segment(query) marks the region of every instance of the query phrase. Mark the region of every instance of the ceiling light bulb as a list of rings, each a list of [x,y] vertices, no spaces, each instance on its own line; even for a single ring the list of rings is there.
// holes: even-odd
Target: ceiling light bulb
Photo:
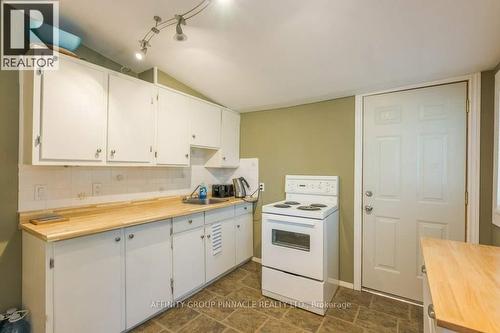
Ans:
[[[135,55],[136,59],[140,61],[141,60],[143,60],[143,54],[140,52],[136,52]]]

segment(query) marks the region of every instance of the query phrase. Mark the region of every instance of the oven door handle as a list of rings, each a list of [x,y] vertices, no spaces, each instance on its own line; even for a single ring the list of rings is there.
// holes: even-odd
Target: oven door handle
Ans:
[[[272,217],[266,217],[266,220],[272,223],[289,224],[304,226],[309,227],[314,227],[319,223],[308,219],[302,218],[293,217],[285,216],[274,216]]]

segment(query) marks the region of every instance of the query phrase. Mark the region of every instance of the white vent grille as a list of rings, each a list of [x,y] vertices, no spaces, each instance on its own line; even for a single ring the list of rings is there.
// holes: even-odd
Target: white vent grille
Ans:
[[[220,223],[216,223],[211,226],[211,237],[212,251],[212,255],[214,256],[222,252],[222,224]]]

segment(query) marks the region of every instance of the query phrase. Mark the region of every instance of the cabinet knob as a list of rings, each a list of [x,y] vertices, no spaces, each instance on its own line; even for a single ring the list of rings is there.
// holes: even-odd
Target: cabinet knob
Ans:
[[[120,242],[121,241],[121,237],[115,237],[115,242]]]
[[[432,319],[436,319],[435,313],[434,309],[433,304],[431,304],[428,306],[427,313],[428,311],[428,316]]]
[[[196,137],[196,135],[194,134],[192,134],[192,138],[195,139]]]
[[[132,239],[136,236],[133,234],[129,234],[128,237],[130,239]]]
[[[193,223],[193,220],[189,220],[188,223],[191,224]]]
[[[248,210],[248,207],[244,207],[244,210]]]
[[[115,151],[114,149],[110,151],[111,157],[115,157],[114,156],[116,153],[116,149]]]
[[[425,265],[422,265],[421,268],[421,272],[424,274],[426,274],[426,269]]]
[[[96,151],[97,154],[100,154],[102,151],[101,147],[100,149],[99,147]]]
[[[189,154],[185,154],[185,157],[188,158],[189,158]]]
[[[240,225],[237,225],[237,228],[240,228]]]
[[[207,235],[207,238],[210,239],[211,237],[211,235]]]
[[[221,158],[225,161],[226,159],[226,157]]]
[[[199,236],[202,238],[200,239],[204,239],[205,236],[203,235]]]

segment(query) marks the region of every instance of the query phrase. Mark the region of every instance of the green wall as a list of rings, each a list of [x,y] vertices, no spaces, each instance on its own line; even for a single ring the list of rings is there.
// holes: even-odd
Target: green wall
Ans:
[[[265,190],[262,194],[261,205],[284,199],[284,178],[286,174],[327,175],[338,175],[340,179],[340,276],[343,281],[353,281],[353,224],[354,170],[354,97],[338,99],[286,108],[241,114],[241,158],[259,157],[259,180],[265,183]],[[255,224],[254,256],[261,257],[261,223],[260,218]],[[260,205],[256,214],[260,217]]]
[[[0,293],[0,313],[10,306],[20,306],[21,300],[21,234],[18,229],[17,224],[18,184],[18,144],[19,110],[18,105],[19,95],[17,71],[0,71],[0,187]]]

